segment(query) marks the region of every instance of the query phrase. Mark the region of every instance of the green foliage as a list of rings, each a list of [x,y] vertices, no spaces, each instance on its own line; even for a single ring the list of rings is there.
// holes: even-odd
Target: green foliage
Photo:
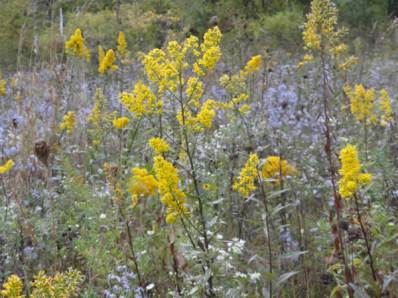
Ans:
[[[287,49],[291,49],[296,47],[301,44],[301,26],[304,20],[303,11],[298,7],[292,8],[294,9],[278,12],[273,15],[267,16],[263,16],[259,22],[253,22],[256,27],[260,27],[255,31],[262,32],[258,37],[264,37],[268,41],[267,44],[274,48],[283,47]]]
[[[339,15],[343,24],[346,24],[351,30],[354,34],[358,34],[365,35],[371,30],[375,28],[382,30],[385,26],[388,21],[388,5],[387,1],[369,0],[357,0],[353,1],[349,0],[336,0],[336,3],[339,9]]]
[[[30,13],[30,1],[24,0],[15,0],[13,1],[6,1],[1,3],[0,16],[0,22],[2,25],[2,29],[0,33],[0,65],[10,66],[13,67],[17,61],[17,54],[20,48],[24,57],[28,55],[32,39],[31,24],[32,21]]]

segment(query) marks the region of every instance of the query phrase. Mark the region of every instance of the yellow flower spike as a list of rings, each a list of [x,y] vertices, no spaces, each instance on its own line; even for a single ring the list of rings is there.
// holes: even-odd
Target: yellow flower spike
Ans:
[[[221,53],[220,44],[222,35],[220,30],[217,26],[210,29],[204,34],[204,42],[200,45],[201,53],[198,59],[193,66],[193,71],[199,76],[203,76],[207,73],[213,70],[215,66],[221,57]]]
[[[299,68],[310,62],[312,62],[314,60],[314,56],[313,55],[305,54],[302,60],[302,61],[299,62],[297,66]]]
[[[386,126],[387,124],[393,120],[393,113],[391,105],[391,100],[388,93],[385,89],[381,89],[380,92],[380,110],[382,114],[381,119],[381,124],[382,126]]]
[[[210,99],[203,103],[203,104],[201,109],[197,115],[195,120],[199,123],[206,129],[210,129],[212,126],[213,120],[216,114],[214,107],[215,101]]]
[[[358,58],[354,56],[349,56],[344,62],[339,65],[339,68],[344,71],[347,71],[353,67],[351,66],[353,66],[358,63]]]
[[[117,50],[120,56],[120,57],[125,58],[125,57],[127,53],[127,44],[126,40],[125,35],[123,32],[119,32],[119,33],[117,41]]]
[[[154,137],[149,140],[149,146],[153,149],[156,154],[161,154],[166,152],[169,151],[170,147],[168,143],[163,139],[158,137]]]
[[[348,48],[346,44],[342,43],[337,46],[330,49],[331,54],[335,55],[337,56],[342,54],[346,52],[347,52]]]
[[[262,64],[263,60],[261,55],[255,55],[257,56],[253,56],[247,63],[244,68],[244,71],[245,75],[248,75],[255,72],[260,71]]]
[[[193,101],[197,101],[198,100],[202,97],[204,89],[203,83],[196,77],[189,77],[187,81],[187,86],[185,92],[188,98]]]
[[[72,134],[75,127],[76,121],[75,116],[75,112],[70,111],[64,116],[63,120],[59,126],[61,130],[66,130],[68,134]]]
[[[368,173],[361,173],[362,167],[359,160],[357,150],[355,146],[349,144],[340,151],[339,158],[341,162],[341,167],[339,171],[341,177],[338,182],[339,188],[339,193],[343,198],[348,199],[352,197],[361,185],[367,185],[371,183],[372,179],[372,175]]]
[[[2,297],[9,298],[24,298],[23,291],[23,284],[20,278],[16,275],[12,275],[7,278],[7,279],[5,283],[3,284],[3,288],[0,292],[0,296]]]
[[[4,165],[0,166],[0,174],[4,174],[11,170],[12,169],[14,165],[14,161],[11,159],[9,159]]]
[[[285,160],[282,159],[278,156],[268,156],[262,168],[262,177],[266,179],[276,179],[276,184],[279,184],[282,178],[285,177],[292,176],[296,174],[296,169]]]
[[[373,88],[366,90],[362,84],[357,84],[353,90],[348,86],[344,86],[344,91],[350,101],[350,106],[351,112],[354,116],[359,122],[365,121],[373,116],[375,106],[374,102],[376,97],[375,90]]]
[[[134,194],[131,196],[131,207],[134,208],[137,206],[138,202],[138,196]]]
[[[129,118],[125,117],[121,117],[114,119],[112,123],[114,127],[118,129],[122,129],[127,126],[130,121]]]
[[[339,62],[338,66],[340,70],[347,71],[356,63],[357,59],[352,56],[348,58],[343,62],[340,61],[340,56],[347,53],[348,49],[347,45],[341,42],[342,37],[347,33],[345,29],[338,29],[337,24],[337,6],[330,0],[312,0],[310,13],[307,15],[307,19],[304,25],[303,36],[304,48],[308,56],[301,61],[298,65],[299,68],[311,61],[308,58],[318,52],[328,53],[336,59],[339,58]]]
[[[259,160],[257,154],[253,153],[252,153],[241,171],[239,176],[237,180],[233,185],[233,189],[236,191],[240,192],[244,197],[248,197],[250,194],[256,190],[255,182],[258,176],[258,172],[257,167],[259,163]]]
[[[107,51],[98,68],[98,72],[101,74],[105,74],[108,70],[113,71],[119,70],[117,65],[115,65],[116,60],[116,56],[113,50],[111,49]]]
[[[98,63],[99,67],[101,65],[103,60],[104,60],[105,54],[105,52],[102,46],[99,45],[98,48]]]
[[[77,28],[65,45],[65,50],[66,54],[86,59],[88,62],[90,59],[90,54],[89,49],[85,47],[84,43],[84,39],[81,32],[80,28]]]
[[[93,101],[94,101],[94,106],[90,113],[87,117],[87,121],[89,124],[88,132],[92,141],[93,145],[97,146],[101,143],[104,135],[105,128],[112,124],[112,121],[116,118],[117,114],[116,112],[112,112],[108,111],[107,102],[102,90],[103,89],[97,88],[95,94]]]
[[[158,183],[158,190],[161,197],[161,202],[167,207],[166,218],[166,222],[169,224],[173,224],[177,218],[189,214],[189,211],[186,205],[186,196],[184,192],[180,189],[179,185],[180,181],[176,168],[169,162],[159,155],[154,158],[154,168],[156,176]]]
[[[137,204],[140,197],[146,197],[150,196],[154,194],[157,187],[157,182],[153,175],[149,174],[146,169],[142,168],[132,168],[132,175],[129,180],[129,184],[128,191],[131,195],[132,208]]]
[[[4,80],[0,80],[0,96],[5,96],[7,94],[6,89],[6,81]]]
[[[148,86],[139,81],[136,84],[132,93],[124,92],[120,94],[120,101],[126,109],[130,111],[136,118],[140,118],[143,115],[150,115],[155,112],[161,112],[162,106],[162,102],[156,100],[156,97]]]

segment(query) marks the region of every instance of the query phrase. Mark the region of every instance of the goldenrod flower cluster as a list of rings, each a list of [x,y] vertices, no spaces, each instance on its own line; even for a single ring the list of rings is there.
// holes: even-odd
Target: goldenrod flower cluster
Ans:
[[[157,155],[167,152],[170,148],[169,144],[163,139],[158,137],[154,137],[149,140],[149,145],[154,151]]]
[[[344,89],[345,94],[349,97],[350,103],[351,112],[358,121],[364,121],[370,118],[374,119],[370,122],[375,122],[375,117],[374,113],[376,93],[374,88],[367,89],[366,91],[365,87],[361,84],[356,85],[354,90],[349,86],[345,86]]]
[[[349,56],[347,59],[338,65],[339,69],[346,71],[352,68],[353,65],[357,64],[358,60],[358,58],[354,56]]]
[[[36,275],[34,277],[34,281],[32,284],[33,289],[31,293],[32,297],[62,297],[64,298],[75,297],[79,294],[78,291],[79,284],[82,282],[83,278],[82,274],[76,270],[70,269],[66,272],[62,273],[57,273],[53,276],[47,276],[42,270]]]
[[[72,134],[76,123],[75,112],[71,111],[69,111],[65,116],[64,114],[63,120],[59,126],[61,130],[66,130],[68,134]]]
[[[237,180],[233,185],[233,189],[236,191],[240,192],[244,197],[248,197],[250,194],[256,190],[255,182],[258,177],[258,171],[257,167],[259,163],[259,159],[257,155],[258,154],[252,153],[241,171],[239,176]]]
[[[346,30],[337,28],[337,9],[335,4],[330,0],[313,0],[311,3],[311,11],[307,16],[307,20],[304,26],[303,36],[304,48],[308,53],[304,57],[301,62],[297,63],[299,68],[314,60],[314,53],[322,51],[329,54],[335,58],[339,58],[339,61],[338,65],[339,69],[346,71],[358,61],[355,57],[351,56],[346,59],[341,60],[339,57],[347,53],[348,49],[347,45],[341,42],[341,38],[347,33]]]
[[[201,107],[195,117],[190,111],[184,111],[184,116],[181,110],[177,115],[177,119],[180,125],[184,126],[190,129],[195,132],[201,132],[212,127],[214,117],[216,116],[216,108],[218,104],[214,100],[210,99],[203,103]]]
[[[220,108],[227,110],[234,110],[244,115],[250,109],[249,105],[244,103],[249,99],[248,94],[244,91],[246,87],[246,76],[241,74],[244,72],[242,71],[238,74],[232,75],[231,77],[227,75],[223,75],[220,79],[220,85],[225,88],[225,89],[230,95],[232,99],[228,102],[219,104]]]
[[[367,89],[361,84],[357,84],[354,89],[347,85],[344,87],[344,91],[350,101],[350,105],[351,113],[353,114],[357,121],[362,122],[368,121],[373,124],[380,123],[383,127],[393,120],[393,114],[391,104],[391,100],[388,93],[384,88],[379,91],[380,98],[378,102],[376,100],[377,94],[374,88]],[[377,119],[380,114],[380,120]]]
[[[184,192],[180,189],[179,184],[179,177],[176,168],[169,162],[159,155],[154,158],[154,168],[156,176],[158,183],[158,190],[161,196],[161,202],[167,207],[166,220],[167,224],[172,224],[181,216],[187,215],[189,211],[186,205],[186,196]]]
[[[14,165],[14,161],[10,159],[10,160],[7,161],[4,165],[0,166],[0,174],[4,174],[11,170],[12,169]]]
[[[107,107],[105,98],[101,89],[99,87],[96,91],[94,99],[95,104],[93,108],[87,118],[87,120],[90,125],[89,132],[92,136],[94,146],[98,145],[102,140],[104,129],[107,125],[107,123],[111,123],[115,117],[115,112],[111,112],[107,111]]]
[[[146,169],[142,168],[132,168],[132,175],[129,181],[129,186],[128,190],[131,195],[133,208],[137,203],[139,197],[145,197],[150,196],[154,194],[157,187],[157,182],[153,175],[149,174]]]
[[[210,99],[206,101],[205,101],[202,106],[198,114],[196,115],[195,120],[196,122],[206,129],[210,129],[212,126],[213,120],[216,114],[215,107],[216,103],[214,100]]]
[[[213,70],[215,66],[221,57],[221,52],[220,45],[222,34],[217,26],[211,29],[210,29],[205,33],[204,38],[204,42],[200,45],[201,55],[198,60],[194,63],[193,68],[194,72],[199,76],[203,76],[207,73]]]
[[[188,104],[192,103],[197,109],[200,105],[198,101],[202,97],[204,89],[203,83],[201,82],[199,78],[192,76],[188,78],[187,82],[187,86],[185,91],[186,95],[188,98]]]
[[[382,114],[380,123],[381,123],[382,126],[386,126],[385,125],[393,120],[393,113],[391,105],[391,100],[387,91],[384,88],[380,90],[380,110]]]
[[[6,81],[2,79],[0,81],[0,96],[5,96],[7,92],[6,91]]]
[[[20,278],[16,275],[12,275],[7,278],[7,279],[5,283],[3,284],[3,288],[0,292],[0,296],[2,297],[9,298],[22,298],[26,297],[22,294],[23,292],[23,284]]]
[[[266,179],[276,179],[276,183],[280,183],[280,182],[283,177],[292,176],[296,174],[296,169],[285,160],[281,159],[280,156],[268,156],[262,168],[262,177]]]
[[[226,91],[230,95],[231,99],[229,102],[223,103],[219,103],[218,105],[221,109],[230,110],[234,110],[234,111],[244,115],[250,110],[250,106],[245,103],[249,98],[248,94],[246,92],[247,81],[248,75],[260,70],[263,62],[263,59],[261,55],[256,55],[251,58],[247,63],[242,70],[241,70],[236,74],[230,76],[226,74],[222,75],[219,80],[220,84]]]
[[[100,66],[105,56],[105,52],[102,46],[100,44],[98,47],[98,65]]]
[[[34,276],[34,280],[31,284],[32,287],[31,292],[31,297],[37,298],[40,297],[52,297],[56,298],[60,297],[65,298],[76,297],[78,293],[78,288],[83,279],[82,274],[76,270],[70,269],[66,272],[62,273],[57,273],[53,276],[47,276],[42,270]],[[3,288],[0,292],[0,297],[11,298],[24,298],[23,291],[23,284],[20,278],[16,275],[11,275],[3,285]]]
[[[147,54],[143,56],[142,62],[147,76],[149,80],[157,85],[159,94],[163,94],[165,91],[176,92],[178,87],[184,86],[183,76],[183,72],[193,67],[190,69],[200,77],[213,70],[221,55],[221,51],[219,46],[221,39],[221,33],[218,27],[214,27],[205,33],[203,43],[199,44],[198,38],[194,36],[190,36],[181,43],[174,41],[170,41],[167,45],[166,50],[158,49],[154,49]]]
[[[332,1],[328,0],[313,0],[311,3],[311,10],[307,17],[307,21],[304,26],[303,37],[304,42],[306,49],[311,50],[321,50],[321,42],[329,43],[322,46],[329,46],[334,44],[336,39],[336,38],[342,33],[336,30],[337,22],[337,9],[335,5]]]
[[[243,70],[246,75],[256,72],[260,70],[262,65],[262,57],[261,55],[258,55],[254,56],[248,61]]]
[[[109,49],[106,53],[102,60],[100,60],[98,71],[100,74],[104,74],[105,73],[109,70],[114,71],[118,70],[118,66],[116,65],[115,64],[116,60],[116,56],[113,50],[111,49]]]
[[[339,187],[339,193],[343,198],[347,199],[353,196],[357,190],[359,186],[363,185],[367,185],[371,183],[372,179],[372,175],[367,173],[361,173],[361,169],[362,167],[358,158],[358,153],[356,147],[352,145],[348,145],[340,151],[339,158],[341,162],[341,168],[339,171],[340,175],[342,176],[338,183]]]
[[[149,87],[140,81],[135,84],[133,92],[131,93],[124,92],[120,94],[120,101],[124,106],[128,110],[137,118],[139,118],[143,115],[150,115],[156,111],[160,113],[162,109],[162,102],[156,100],[156,96],[154,95]]]
[[[310,54],[305,54],[302,60],[302,61],[299,62],[298,65],[299,68],[310,62],[314,60],[314,56]]]
[[[81,31],[78,27],[66,43],[65,46],[65,50],[67,54],[78,57],[86,59],[88,61],[90,58],[90,54],[89,49],[85,47],[84,43],[84,39]]]
[[[127,44],[124,32],[119,32],[118,38],[117,41],[117,50],[121,58],[125,58],[125,57],[127,53]]]
[[[114,127],[118,129],[122,129],[127,126],[130,121],[129,118],[125,117],[121,117],[114,119],[112,123]]]

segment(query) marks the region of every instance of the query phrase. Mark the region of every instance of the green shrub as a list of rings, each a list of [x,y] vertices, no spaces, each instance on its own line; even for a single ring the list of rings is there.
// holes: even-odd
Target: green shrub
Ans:
[[[259,23],[255,24],[254,31],[256,32],[257,38],[265,39],[268,44],[272,47],[276,47],[281,46],[286,48],[289,47],[295,47],[301,43],[301,31],[300,27],[304,20],[303,12],[300,7],[296,7],[290,10],[279,12],[273,15],[269,15],[262,17]],[[255,27],[259,26],[259,28]]]

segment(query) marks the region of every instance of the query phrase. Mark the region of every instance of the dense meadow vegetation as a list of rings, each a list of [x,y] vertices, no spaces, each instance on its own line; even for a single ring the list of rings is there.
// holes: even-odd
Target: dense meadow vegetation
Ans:
[[[398,5],[397,1],[349,0],[274,1],[236,0],[55,1],[12,0],[1,3],[0,63],[2,68],[0,90],[0,298],[88,297],[398,297],[398,95]]]

